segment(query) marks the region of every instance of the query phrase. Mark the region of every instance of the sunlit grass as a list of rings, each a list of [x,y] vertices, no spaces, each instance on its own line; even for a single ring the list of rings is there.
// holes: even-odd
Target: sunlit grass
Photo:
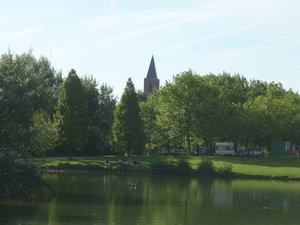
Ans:
[[[277,177],[285,177],[297,179],[300,179],[300,158],[297,157],[293,158],[286,157],[276,158],[250,158],[228,157],[218,157],[210,156],[205,158],[210,158],[213,162],[213,165],[218,168],[222,167],[227,163],[231,164],[234,173],[242,175],[256,176]],[[113,156],[108,157],[85,158],[74,158],[74,160],[60,159],[48,159],[43,163],[41,165],[42,168],[53,168],[66,169],[70,168],[75,169],[99,170],[108,169],[104,165],[104,160],[107,158],[111,161],[111,166],[109,169],[115,169],[117,166],[117,162],[118,158]],[[145,171],[149,170],[151,163],[160,159],[163,156],[140,156],[133,158],[138,158],[140,166],[137,170]],[[196,169],[198,165],[204,157],[194,156],[184,157],[187,158],[192,168]],[[127,159],[126,157],[122,157],[122,160],[126,163]],[[128,167],[130,169],[136,169],[138,168]]]

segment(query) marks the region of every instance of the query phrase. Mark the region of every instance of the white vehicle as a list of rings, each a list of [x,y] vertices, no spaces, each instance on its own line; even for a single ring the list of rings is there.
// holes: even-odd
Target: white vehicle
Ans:
[[[264,157],[264,152],[262,148],[256,147],[249,147],[244,149],[247,151],[248,151],[248,155],[250,156],[257,157]]]
[[[235,154],[235,150],[234,143],[230,142],[218,142],[220,143],[216,143],[215,148],[215,155],[218,156],[233,156]]]

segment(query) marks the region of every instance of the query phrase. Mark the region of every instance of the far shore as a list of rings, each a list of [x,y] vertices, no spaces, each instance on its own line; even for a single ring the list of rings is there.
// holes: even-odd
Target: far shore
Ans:
[[[300,157],[286,157],[274,158],[270,157],[260,158],[245,157],[247,158],[235,157],[220,157],[210,156],[206,157],[194,156],[182,156],[186,158],[194,171],[203,159],[207,159],[212,160],[213,164],[217,169],[227,164],[231,165],[233,173],[231,177],[238,178],[271,179],[292,180],[300,181]],[[167,156],[133,156],[130,158],[136,158],[139,162],[139,166],[137,167],[127,163],[128,157],[106,156],[99,156],[95,157],[74,157],[73,160],[69,160],[65,157],[57,157],[45,158],[45,160],[39,158],[35,160],[39,165],[43,172],[80,173],[104,173],[119,174],[130,173],[151,174],[150,164]],[[105,166],[104,163],[105,158],[109,160],[111,164],[110,166]],[[117,160],[120,158],[124,161],[122,166],[118,165]]]

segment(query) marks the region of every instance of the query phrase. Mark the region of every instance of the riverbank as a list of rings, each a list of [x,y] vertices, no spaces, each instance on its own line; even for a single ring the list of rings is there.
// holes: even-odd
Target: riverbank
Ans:
[[[215,157],[211,156],[207,157],[191,156],[189,157],[184,157],[191,167],[194,172],[203,159],[210,160],[216,169],[230,165],[232,172],[231,176],[236,177],[248,178],[269,179],[300,180],[300,157],[262,158],[250,158],[228,157]],[[123,166],[119,166],[117,162],[119,158],[112,156],[106,156],[104,157],[82,158],[75,158],[71,160],[59,158],[46,158],[46,161],[37,160],[39,167],[45,172],[85,173],[144,173],[142,174],[151,173],[151,164],[168,157],[146,156],[135,157],[139,162],[139,166],[137,167],[127,164],[127,158],[122,158],[124,163]],[[110,160],[111,166],[104,166],[104,160],[106,159]]]

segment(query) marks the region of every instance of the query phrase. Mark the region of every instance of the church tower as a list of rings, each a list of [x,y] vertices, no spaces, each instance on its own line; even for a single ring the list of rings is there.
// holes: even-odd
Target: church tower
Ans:
[[[159,81],[161,81],[157,78],[157,74],[155,65],[154,61],[154,57],[152,56],[148,71],[147,76],[148,77],[144,78],[144,93],[148,94],[146,95],[151,95],[153,93],[153,89],[155,88],[159,89]]]

